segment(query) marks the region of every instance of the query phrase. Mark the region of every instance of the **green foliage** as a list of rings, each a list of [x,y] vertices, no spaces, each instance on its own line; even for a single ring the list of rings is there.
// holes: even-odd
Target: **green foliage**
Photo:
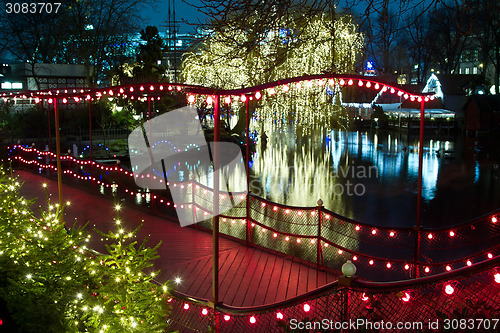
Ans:
[[[66,229],[60,218],[64,207],[49,203],[49,210],[36,217],[30,209],[30,202],[19,196],[18,191],[20,184],[14,179],[7,177],[4,170],[0,170],[0,296],[5,302],[20,331],[29,332],[74,332],[87,331],[122,332],[163,332],[166,326],[168,283],[161,285],[150,283],[156,272],[150,271],[153,261],[157,256],[157,247],[151,248],[145,246],[145,241],[140,244],[132,240],[138,230],[127,233],[120,227],[116,233],[110,232],[104,236],[113,241],[106,245],[108,254],[95,253],[87,247],[90,237],[85,231],[85,227]]]
[[[161,79],[165,71],[165,67],[158,65],[158,61],[161,61],[163,57],[163,50],[165,47],[164,43],[160,36],[156,26],[148,26],[141,31],[141,39],[147,43],[139,45],[137,57],[136,59],[139,65],[133,69],[134,77],[144,80],[150,80],[157,81]]]
[[[381,128],[383,129],[387,128],[388,124],[388,117],[385,113],[382,107],[375,105],[373,107],[373,112],[371,116],[371,120],[375,122],[374,124],[377,128]]]

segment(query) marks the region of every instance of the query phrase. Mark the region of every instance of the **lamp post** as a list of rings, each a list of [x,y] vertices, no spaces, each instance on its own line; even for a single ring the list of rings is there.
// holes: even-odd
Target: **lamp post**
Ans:
[[[349,312],[350,304],[350,286],[356,272],[356,266],[350,261],[352,260],[347,260],[343,265],[341,269],[343,274],[343,275],[338,278],[338,284],[346,287],[342,289],[342,300],[341,317],[342,321],[348,321],[350,317],[350,310]]]

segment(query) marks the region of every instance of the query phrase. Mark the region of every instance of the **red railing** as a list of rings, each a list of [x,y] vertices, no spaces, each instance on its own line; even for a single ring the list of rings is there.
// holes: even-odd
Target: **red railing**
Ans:
[[[287,332],[302,325],[317,325],[313,331],[358,331],[378,332],[385,329],[392,332],[443,331],[465,331],[464,324],[469,331],[482,332],[495,332],[500,326],[500,273],[496,270],[500,262],[500,256],[489,260],[453,271],[422,278],[397,282],[371,282],[358,278],[330,283],[315,290],[282,302],[263,306],[240,308],[219,304],[213,308],[208,300],[194,298],[175,292],[173,298],[169,300],[173,308],[170,318],[172,328],[184,332],[207,332],[208,328],[217,325],[220,332]]]
[[[220,197],[221,214],[220,233],[242,240],[249,244],[302,259],[304,263],[338,272],[345,261],[350,259],[357,266],[360,277],[378,281],[391,281],[411,278],[412,266],[417,264],[422,276],[428,276],[469,266],[476,262],[490,259],[498,255],[500,250],[500,209],[463,224],[439,229],[425,229],[376,227],[341,216],[320,206],[314,207],[295,207],[277,204],[251,194],[234,207],[232,200],[243,193],[222,193]],[[161,213],[175,215],[174,208],[192,210],[193,217],[201,220],[206,216],[210,216],[213,193],[209,188],[197,183],[189,182],[173,184],[184,190],[186,201],[180,208],[162,191],[150,191],[136,188],[133,173],[116,165],[110,166],[87,160],[82,160],[69,156],[62,156],[65,180],[117,196],[143,201],[142,205]],[[11,150],[13,162],[25,167],[31,165],[35,172],[50,175],[56,170],[53,153],[15,145]],[[153,182],[162,182],[162,177],[153,173],[140,176],[148,178]],[[415,240],[419,233],[421,238],[418,258],[415,258]],[[203,221],[196,225],[211,230],[211,221]]]
[[[284,332],[307,325],[321,325],[324,330],[351,329],[403,331],[459,330],[466,324],[478,332],[497,331],[500,326],[500,277],[498,248],[500,243],[499,210],[466,223],[440,229],[421,229],[420,256],[416,262],[421,266],[423,278],[408,279],[411,266],[415,261],[413,247],[417,231],[411,228],[393,228],[375,227],[340,216],[322,207],[293,207],[277,204],[250,194],[248,198],[233,208],[230,195],[221,194],[220,202],[225,211],[221,218],[220,229],[221,233],[243,240],[249,244],[300,258],[305,262],[323,269],[338,269],[348,258],[358,266],[358,278],[337,281],[300,296],[277,303],[258,307],[238,308],[219,303],[214,307],[208,300],[198,299],[175,292],[170,300],[172,311],[168,321],[171,327],[182,332],[204,332],[217,326],[219,332]],[[63,155],[64,181],[107,194],[149,201],[142,205],[159,213],[174,214],[174,203],[162,193],[136,189],[133,173],[116,165],[111,166]],[[12,164],[50,177],[55,175],[55,157],[53,153],[15,145],[10,150]],[[186,198],[193,200],[184,207],[202,216],[208,213],[213,194],[210,189],[198,184],[189,182],[174,184],[185,189]],[[151,181],[160,181],[161,177],[150,174]],[[391,281],[404,280],[397,282],[371,282],[366,279]],[[201,227],[210,228],[210,222],[200,222]],[[395,325],[416,325],[398,329]],[[391,323],[392,327],[382,327],[383,323]]]

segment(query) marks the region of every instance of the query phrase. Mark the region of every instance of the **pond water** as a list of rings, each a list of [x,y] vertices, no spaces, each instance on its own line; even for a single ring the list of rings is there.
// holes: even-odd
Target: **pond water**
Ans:
[[[416,224],[419,134],[370,131],[345,131],[317,129],[306,135],[299,135],[292,126],[279,130],[266,123],[262,127],[268,137],[266,145],[260,139],[252,161],[250,189],[253,193],[278,203],[296,206],[316,206],[317,199],[322,199],[324,207],[339,214],[359,221],[382,226],[412,226]],[[426,227],[439,227],[460,224],[500,208],[500,150],[493,140],[457,136],[425,137],[423,160],[422,225]],[[261,138],[262,130],[257,135]]]

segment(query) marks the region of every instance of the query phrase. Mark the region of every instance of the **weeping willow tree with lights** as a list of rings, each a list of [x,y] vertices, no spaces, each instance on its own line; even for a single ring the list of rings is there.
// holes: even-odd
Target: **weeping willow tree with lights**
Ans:
[[[233,29],[229,26],[209,35],[196,49],[186,55],[182,64],[182,78],[187,83],[227,89],[246,87],[307,74],[336,73],[350,74],[354,72],[362,51],[364,40],[351,16],[335,16],[323,11],[306,20],[300,12],[284,16],[277,22],[274,28],[258,33],[251,29]],[[339,104],[338,93],[338,86],[330,86],[325,82],[304,82],[301,87],[294,86],[286,93],[277,88],[276,93],[271,97],[264,93],[254,114],[258,119],[269,120],[278,126],[290,123],[300,126],[312,126],[338,123],[345,112]],[[248,26],[259,25],[259,17],[249,16]]]
[[[90,236],[83,227],[67,230],[60,219],[63,207],[49,203],[49,209],[38,217],[30,210],[30,202],[19,196],[20,183],[5,174],[4,169],[0,170],[0,301],[6,305],[18,331],[29,332],[165,332],[168,310],[168,284],[155,284],[150,282],[158,272],[151,270],[152,262],[156,257],[157,247],[152,248],[146,247],[144,242],[139,245],[134,241],[137,230],[127,233],[117,220],[117,231],[103,234],[108,253],[97,253],[88,247]]]

